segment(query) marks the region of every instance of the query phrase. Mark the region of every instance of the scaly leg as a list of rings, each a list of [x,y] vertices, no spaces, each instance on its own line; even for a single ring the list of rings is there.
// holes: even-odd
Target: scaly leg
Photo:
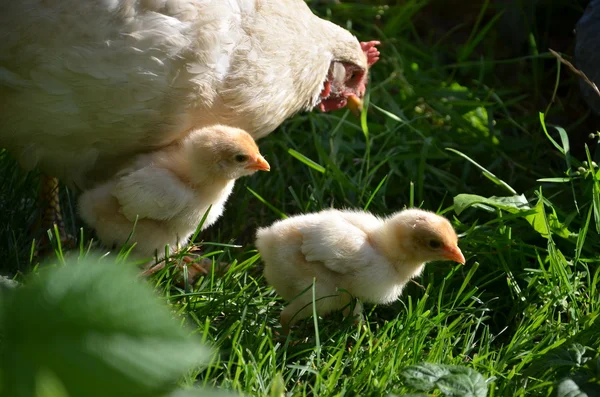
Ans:
[[[55,224],[59,233],[62,248],[71,248],[75,246],[75,239],[67,234],[61,212],[59,194],[59,182],[57,178],[47,176],[42,174],[41,176],[39,196],[39,203],[41,210],[41,214],[36,223],[36,228],[35,232],[41,231],[41,235],[37,246],[36,255],[43,255],[52,249],[52,245],[46,230],[50,229],[53,236]]]

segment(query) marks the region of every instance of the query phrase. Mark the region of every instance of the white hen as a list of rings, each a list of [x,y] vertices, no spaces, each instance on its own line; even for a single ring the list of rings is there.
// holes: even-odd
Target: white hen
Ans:
[[[172,253],[178,243],[185,244],[198,226],[208,209],[212,206],[203,225],[203,229],[213,224],[220,216],[237,178],[252,174],[258,170],[268,171],[270,167],[261,155],[252,137],[244,131],[225,126],[213,126],[191,132],[183,142],[151,154],[139,155],[129,166],[105,183],[83,193],[79,202],[79,211],[84,221],[94,228],[101,241],[109,246],[125,244],[135,227],[130,243],[136,243],[133,253],[140,259],[152,257],[158,250],[158,259],[165,255],[165,245],[169,245]]]
[[[6,147],[27,170],[38,166],[47,174],[61,178],[64,182],[85,188],[114,174],[133,155],[163,147],[182,139],[191,131],[208,125],[223,124],[246,130],[256,139],[266,135],[294,113],[319,106],[324,110],[336,109],[364,95],[368,67],[379,58],[374,42],[361,43],[345,29],[315,16],[302,0],[20,0],[0,2],[0,147]]]
[[[264,264],[264,276],[280,295],[289,302],[281,314],[281,323],[286,333],[290,325],[312,314],[312,284],[314,278],[316,291],[315,303],[317,313],[322,315],[346,307],[346,316],[352,296],[371,303],[390,303],[397,299],[408,281],[421,273],[426,262],[448,259],[464,264],[465,259],[457,245],[457,236],[450,223],[444,218],[433,213],[417,209],[408,209],[382,219],[365,212],[345,210],[328,210],[317,213],[297,216],[276,222],[272,226],[258,230],[256,244]],[[359,302],[355,308],[354,315],[362,310]]]

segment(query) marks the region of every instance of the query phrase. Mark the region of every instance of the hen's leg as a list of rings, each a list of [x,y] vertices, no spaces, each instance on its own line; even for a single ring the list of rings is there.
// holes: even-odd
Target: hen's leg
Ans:
[[[379,60],[380,53],[375,46],[380,45],[380,41],[371,41],[367,42],[361,42],[360,44],[362,49],[367,57],[367,61],[369,66],[373,65],[373,64]]]
[[[49,228],[54,236],[54,225],[56,225],[59,233],[62,248],[72,248],[75,244],[73,237],[67,234],[61,212],[59,194],[59,182],[57,178],[50,177],[42,174],[40,183],[39,202],[41,213],[36,225],[36,229],[42,233],[37,248],[36,255],[42,255],[53,248],[52,247],[47,231]]]

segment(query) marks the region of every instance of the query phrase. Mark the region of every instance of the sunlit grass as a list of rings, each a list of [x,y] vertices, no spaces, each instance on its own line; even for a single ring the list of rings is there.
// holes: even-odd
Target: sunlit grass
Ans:
[[[470,35],[453,65],[441,65],[437,51],[416,39],[411,19],[426,1],[410,0],[404,6],[386,8],[383,25],[369,24],[378,7],[343,4],[333,9],[337,22],[352,21],[362,39],[381,38],[383,58],[373,69],[366,119],[357,120],[346,112],[300,114],[259,143],[273,171],[239,181],[219,223],[197,236],[206,256],[232,265],[224,276],[208,276],[191,285],[177,286],[174,266],[168,266],[147,282],[172,306],[178,319],[192,327],[194,333],[220,350],[208,367],[184,375],[182,385],[197,383],[255,395],[334,396],[376,396],[431,391],[426,383],[415,378],[422,362],[465,367],[475,372],[455,374],[431,386],[440,395],[475,395],[504,396],[551,395],[565,377],[597,387],[600,374],[600,171],[591,164],[600,154],[590,149],[598,138],[575,142],[569,141],[569,126],[554,126],[538,113],[560,114],[561,108],[523,104],[533,97],[555,92],[556,77],[533,64],[524,77],[532,83],[525,86],[505,86],[491,75],[500,64],[541,61],[549,57],[543,51],[510,61],[488,58],[478,62],[472,52],[494,30],[493,20],[481,24]],[[278,317],[283,303],[262,279],[260,258],[253,247],[254,231],[284,216],[335,207],[365,208],[382,215],[413,205],[436,211],[451,219],[461,237],[459,243],[468,261],[465,267],[443,262],[428,265],[418,283],[409,285],[400,301],[388,306],[366,306],[364,323],[358,327],[338,314],[302,322],[287,338],[279,334]],[[30,243],[27,238],[35,201],[35,174],[23,175],[3,153],[1,160],[3,209],[8,209],[7,222],[0,226],[4,271],[29,271]],[[71,215],[68,225],[76,236],[81,224]],[[90,235],[87,228],[79,255],[85,256]],[[67,216],[74,213],[72,204],[66,204]]]

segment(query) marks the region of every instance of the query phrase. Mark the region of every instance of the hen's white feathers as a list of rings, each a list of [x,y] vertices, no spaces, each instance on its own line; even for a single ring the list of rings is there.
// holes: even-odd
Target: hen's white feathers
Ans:
[[[256,138],[266,135],[294,113],[315,107],[332,60],[339,59],[367,68],[367,59],[358,42],[348,31],[315,16],[302,0],[67,0],[51,2],[43,0],[1,1],[0,11],[0,145],[9,149],[27,170],[39,165],[43,171],[84,188],[113,175],[133,155],[163,147],[179,140],[193,129],[220,123],[244,129]]]

